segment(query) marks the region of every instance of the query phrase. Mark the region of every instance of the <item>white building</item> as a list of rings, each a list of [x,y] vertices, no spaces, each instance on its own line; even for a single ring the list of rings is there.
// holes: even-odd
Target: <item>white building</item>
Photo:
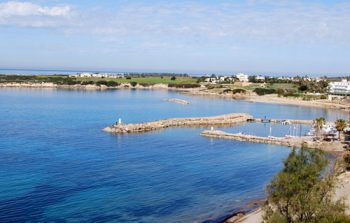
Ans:
[[[249,76],[247,75],[242,73],[238,73],[237,75],[236,73],[236,78],[241,82],[249,82],[249,78],[248,80]]]
[[[90,73],[85,72],[78,75],[81,77],[92,77],[92,74]]]
[[[345,79],[341,80],[343,81],[337,82],[330,82],[329,85],[329,92],[333,94],[338,94],[347,95],[349,94],[350,96],[350,82]]]
[[[261,75],[255,77],[257,78],[254,78],[258,81],[263,81],[264,82],[265,81],[265,77],[263,76],[259,76]]]

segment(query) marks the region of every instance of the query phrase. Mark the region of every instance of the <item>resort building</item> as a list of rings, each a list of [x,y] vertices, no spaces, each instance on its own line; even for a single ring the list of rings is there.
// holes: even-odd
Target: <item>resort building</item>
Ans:
[[[259,75],[254,78],[258,81],[260,81],[264,82],[265,81],[265,77],[260,75]]]
[[[329,85],[329,92],[333,94],[347,95],[350,94],[350,82],[345,79],[341,80],[343,81],[337,82],[330,82]]]
[[[249,76],[245,74],[241,73],[238,73],[236,76],[237,79],[241,82],[249,82]]]

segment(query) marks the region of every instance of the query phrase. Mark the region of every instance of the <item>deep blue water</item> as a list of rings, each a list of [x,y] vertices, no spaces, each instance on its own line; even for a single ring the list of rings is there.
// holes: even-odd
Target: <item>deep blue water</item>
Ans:
[[[188,128],[180,128],[142,134],[124,135],[112,135],[101,131],[102,128],[114,122],[120,117],[125,122],[140,122],[170,117],[202,116],[215,115],[234,112],[246,112],[258,117],[311,119],[322,116],[332,119],[346,116],[346,114],[329,110],[282,105],[254,103],[247,102],[184,96],[174,92],[145,90],[85,91],[38,89],[0,89],[0,222],[191,222],[218,221],[232,212],[244,207],[249,201],[264,197],[264,187],[282,166],[282,160],[289,154],[290,149],[278,146],[203,138],[199,135],[202,129]],[[250,124],[224,129],[233,132],[242,131],[266,136],[269,126]],[[164,99],[174,97],[190,100],[191,104],[187,106],[165,102]],[[274,135],[288,134],[288,127],[273,126]]]

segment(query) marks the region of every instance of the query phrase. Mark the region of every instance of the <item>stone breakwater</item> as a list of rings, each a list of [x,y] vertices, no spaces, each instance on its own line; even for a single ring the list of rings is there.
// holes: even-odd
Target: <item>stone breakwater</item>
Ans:
[[[242,113],[232,113],[234,114],[229,114],[217,116],[207,117],[180,118],[174,118],[142,123],[138,124],[115,124],[107,127],[103,129],[104,131],[117,134],[134,133],[139,133],[158,130],[166,128],[177,127],[196,127],[225,126],[229,126],[241,123],[245,123],[248,119],[252,119],[252,116]]]
[[[344,150],[343,146],[344,146],[341,142],[337,141],[332,142],[314,141],[312,137],[307,136],[301,137],[263,137],[254,135],[236,134],[228,133],[223,131],[215,130],[206,130],[201,133],[202,136],[213,138],[229,139],[230,140],[245,141],[259,143],[272,144],[285,146],[290,147],[296,147],[300,148],[304,146],[308,148],[320,149],[329,152],[343,152]]]

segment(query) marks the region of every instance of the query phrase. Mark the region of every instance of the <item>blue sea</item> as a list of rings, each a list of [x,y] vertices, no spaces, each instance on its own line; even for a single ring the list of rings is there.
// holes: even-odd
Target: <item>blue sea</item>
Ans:
[[[106,133],[100,130],[120,118],[127,123],[148,121],[172,117],[207,116],[239,112],[252,114],[256,117],[306,119],[312,119],[323,116],[328,119],[347,118],[347,114],[330,110],[284,105],[255,103],[212,98],[186,96],[178,93],[159,90],[123,90],[89,91],[44,89],[17,89],[1,88],[0,93],[0,222],[219,222],[232,213],[246,208],[247,203],[265,197],[264,188],[271,179],[282,167],[282,160],[288,156],[291,149],[279,146],[207,138],[200,136],[201,128],[176,128],[142,134],[116,135]],[[226,131],[265,135],[269,134],[270,125],[262,124],[249,124],[222,129]],[[288,134],[289,126],[273,125],[271,134],[278,135]],[[180,98],[190,101],[190,105],[182,105],[166,102],[166,98]],[[300,129],[301,135],[308,131],[307,125]]]

